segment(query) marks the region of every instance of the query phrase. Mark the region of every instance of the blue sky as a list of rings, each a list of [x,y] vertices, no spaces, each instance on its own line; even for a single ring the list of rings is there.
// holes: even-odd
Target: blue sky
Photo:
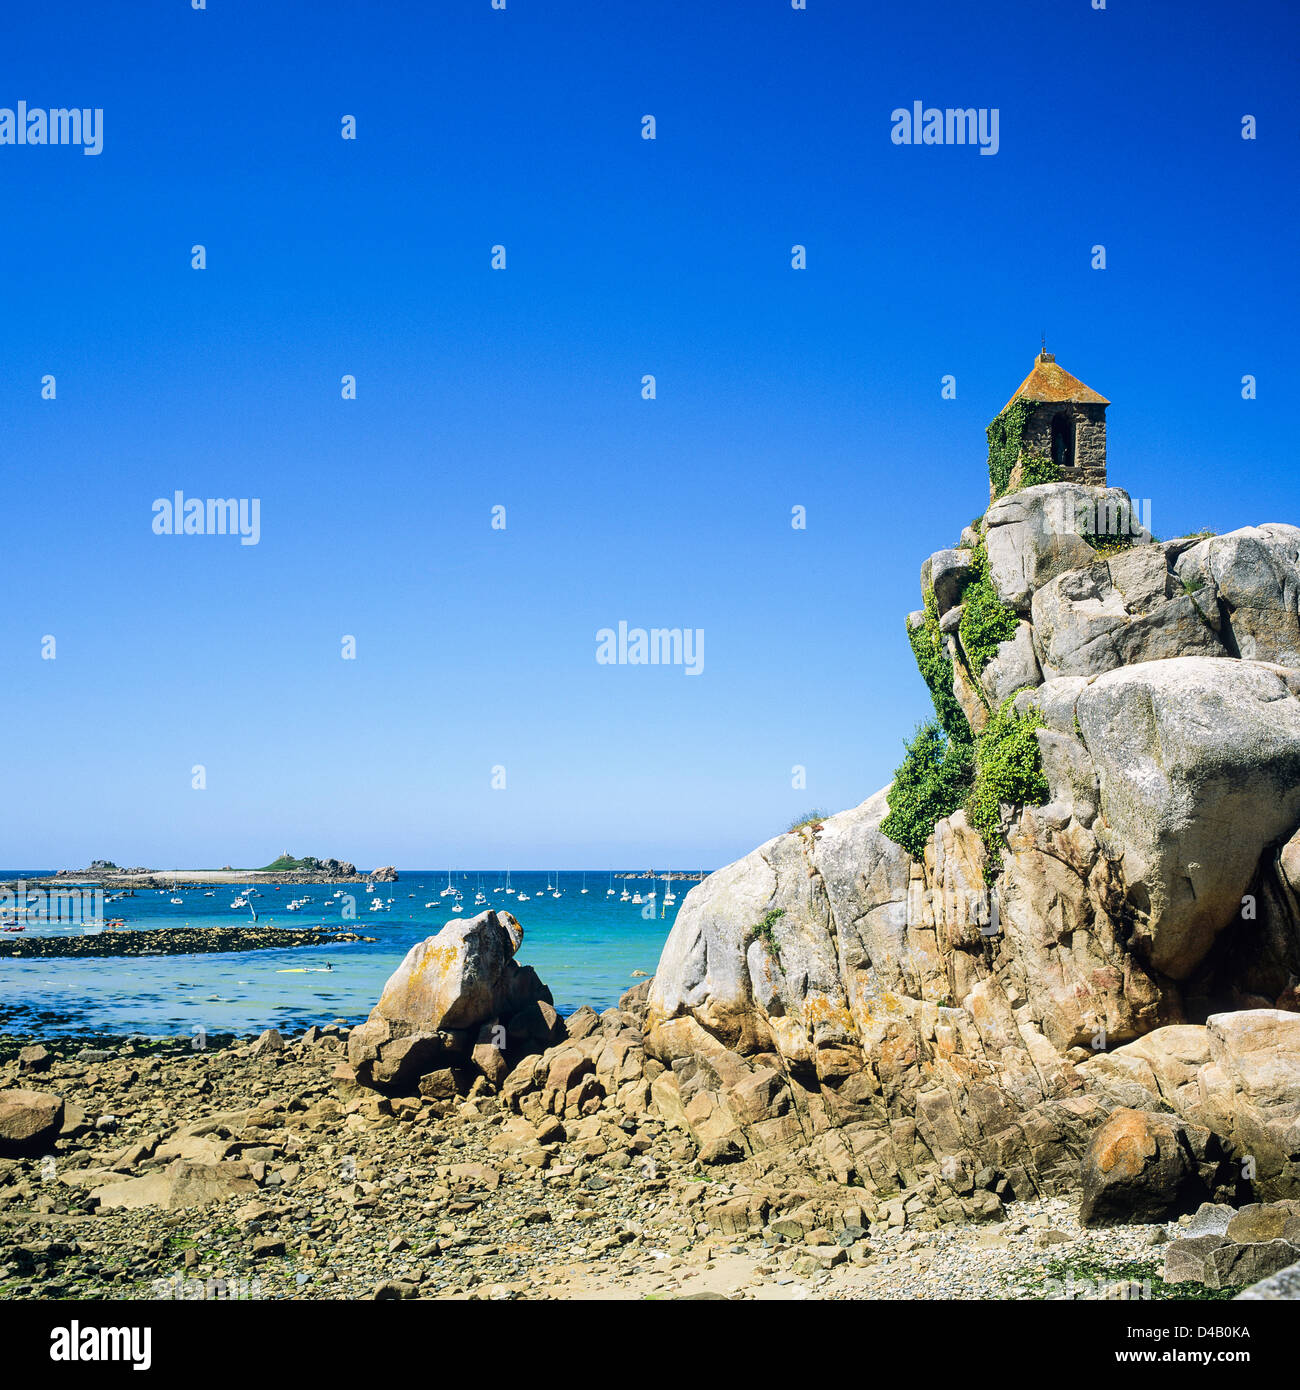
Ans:
[[[902,634],[921,564],[986,503],[984,427],[1029,369],[1042,331],[1063,366],[1109,397],[1109,478],[1150,503],[1157,535],[1300,518],[1295,462],[1296,13],[1285,3],[879,5],[847,0],[611,3],[607,0],[265,5],[155,3],[51,3],[7,15],[0,105],[103,107],[104,151],[0,146],[0,422],[4,437],[3,722],[10,790],[0,814],[0,864],[256,864],[283,850],[410,865],[714,866],[749,850],[806,808],[854,805],[885,783],[927,701]],[[174,493],[261,499],[261,542],[153,534],[151,504]],[[705,671],[597,665],[595,633],[618,623],[704,629]],[[894,146],[889,113],[913,103],[998,108],[1001,149]]]

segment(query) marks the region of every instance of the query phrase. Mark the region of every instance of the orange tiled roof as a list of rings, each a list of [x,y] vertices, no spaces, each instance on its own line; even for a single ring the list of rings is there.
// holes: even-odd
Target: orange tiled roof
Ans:
[[[1004,406],[1003,412],[1018,398],[1046,402],[1066,401],[1110,405],[1108,399],[1091,389],[1058,365],[1051,354],[1039,354],[1035,359],[1034,367]]]

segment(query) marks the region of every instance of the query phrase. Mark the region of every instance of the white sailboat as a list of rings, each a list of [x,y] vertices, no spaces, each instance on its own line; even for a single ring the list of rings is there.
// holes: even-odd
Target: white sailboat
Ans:
[[[510,869],[507,867],[506,876],[506,884],[504,892],[508,895],[514,895],[516,891],[511,885],[511,876]]]
[[[610,877],[610,884],[607,890],[606,896],[611,896],[615,895],[614,880],[613,872],[611,870]]]

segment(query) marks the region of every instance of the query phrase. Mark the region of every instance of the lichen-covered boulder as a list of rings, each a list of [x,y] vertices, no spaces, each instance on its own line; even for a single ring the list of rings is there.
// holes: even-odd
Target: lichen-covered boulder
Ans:
[[[1159,1222],[1192,1210],[1221,1188],[1224,1175],[1216,1143],[1209,1131],[1166,1114],[1119,1108],[1093,1133],[1081,1165],[1082,1194],[1079,1220],[1087,1226]]]
[[[553,1003],[550,992],[530,967],[521,967],[514,956],[523,939],[523,929],[511,913],[488,910],[471,919],[448,922],[438,934],[414,945],[386,984],[367,1021],[348,1036],[348,1059],[361,1082],[396,1089],[412,1085],[419,1076],[469,1053],[479,1040],[474,1034],[485,1024],[501,1020],[500,1036],[481,1040],[500,1047],[509,1037],[509,1021],[534,1003]]]

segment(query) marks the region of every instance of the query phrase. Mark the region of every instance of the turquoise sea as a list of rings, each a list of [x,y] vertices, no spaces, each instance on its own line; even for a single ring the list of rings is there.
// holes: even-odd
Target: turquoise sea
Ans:
[[[208,1033],[250,1033],[274,1026],[286,1031],[339,1019],[357,1023],[365,1018],[387,979],[412,944],[438,931],[445,922],[495,907],[512,911],[525,928],[520,963],[531,964],[550,988],[562,1015],[585,1003],[602,1010],[639,981],[634,971],[654,972],[664,942],[691,882],[641,879],[613,880],[604,872],[584,872],[511,871],[516,896],[505,895],[503,872],[481,875],[486,904],[474,903],[480,874],[452,874],[452,884],[461,894],[461,913],[453,913],[444,870],[399,870],[399,881],[366,893],[364,884],[339,885],[356,899],[356,918],[345,922],[332,884],[261,886],[252,901],[260,924],[351,930],[377,938],[374,943],[341,943],[315,948],[151,957],[0,959],[0,1032],[47,1036],[96,1034],[187,1035],[200,1026]],[[108,906],[105,914],[125,917],[127,929],[251,923],[249,908],[231,909],[243,886],[181,889],[182,905],[171,904],[172,891],[142,891]],[[653,909],[619,900],[625,887],[631,894],[657,890]],[[82,930],[32,925],[26,935]],[[304,896],[312,900],[296,911],[286,911],[287,902]],[[385,911],[369,911],[374,898],[391,899]],[[665,908],[661,899],[670,885],[678,900]],[[4,879],[17,878],[20,871],[0,871]]]

